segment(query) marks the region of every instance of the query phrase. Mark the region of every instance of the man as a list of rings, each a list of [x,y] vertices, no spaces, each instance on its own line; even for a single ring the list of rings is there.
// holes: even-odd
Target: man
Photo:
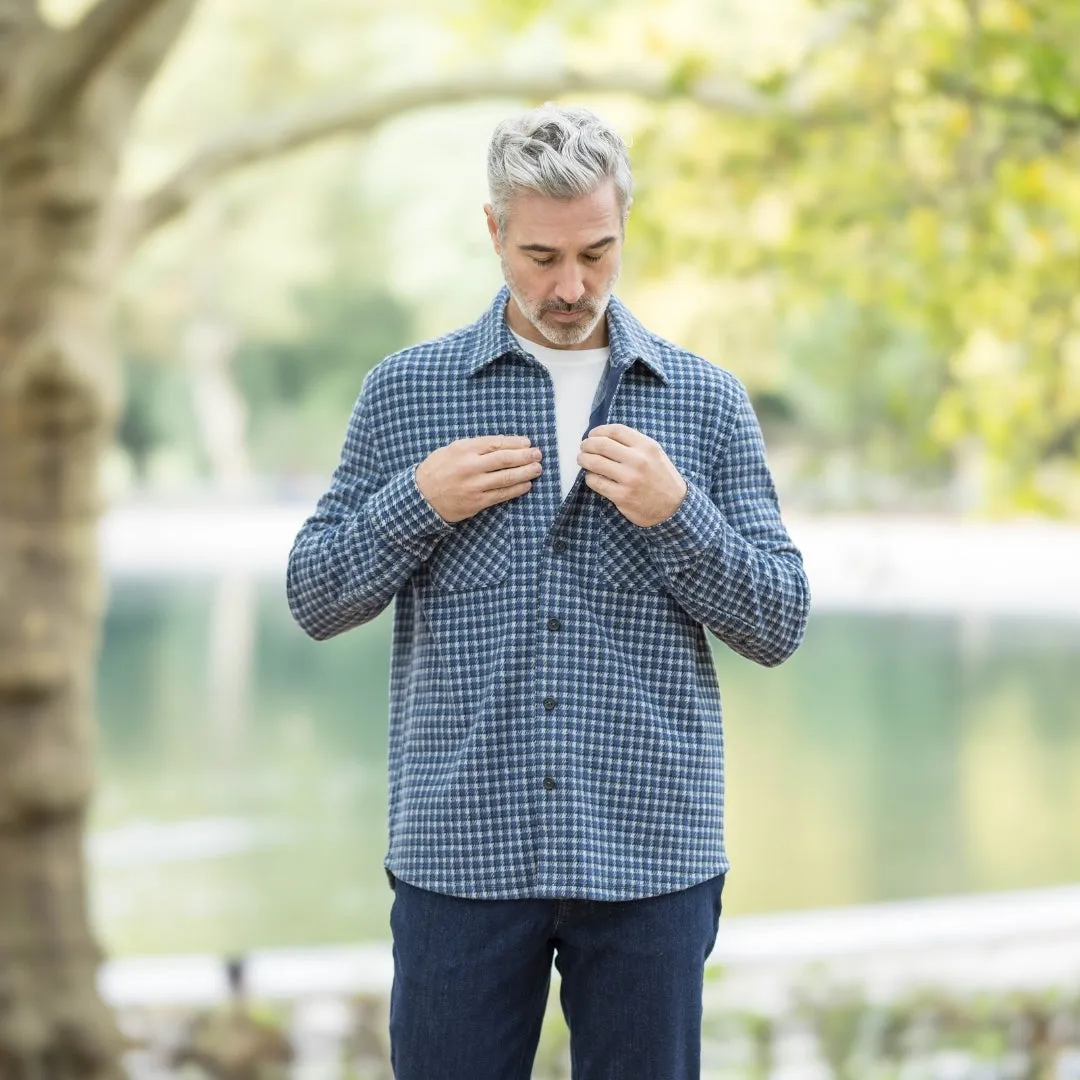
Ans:
[[[388,876],[396,891],[391,920],[396,964],[389,1025],[397,1080],[528,1080],[555,958],[576,1080],[688,1080],[699,1075],[703,969],[715,939],[727,862],[723,841],[723,744],[720,697],[705,630],[762,665],[783,662],[800,643],[810,601],[801,558],[782,525],[757,422],[744,389],[730,373],[647,332],[612,294],[619,269],[632,183],[625,144],[593,113],[548,105],[499,125],[490,147],[487,223],[507,284],[473,325],[383,360],[364,380],[332,486],[298,535],[287,572],[291,611],[308,634],[323,640],[372,619],[395,599],[390,687]]]

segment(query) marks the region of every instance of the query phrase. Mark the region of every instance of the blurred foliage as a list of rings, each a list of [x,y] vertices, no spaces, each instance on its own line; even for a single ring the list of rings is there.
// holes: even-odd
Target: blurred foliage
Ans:
[[[253,297],[244,295],[244,272],[231,268],[233,236],[245,239],[243,215],[224,206],[225,233],[214,276],[223,282],[211,300],[216,317],[236,331],[237,347],[231,363],[232,375],[247,407],[247,447],[260,474],[286,477],[323,472],[337,459],[344,431],[364,375],[379,360],[408,343],[412,335],[411,313],[378,279],[383,260],[379,230],[348,174],[320,192],[318,219],[310,231],[319,254],[316,271],[296,281],[287,289],[288,300],[274,310],[252,312]],[[203,283],[182,260],[147,297],[136,295],[124,307],[120,333],[129,393],[118,436],[142,479],[155,453],[181,455],[197,473],[207,468],[177,349],[186,319],[201,310]],[[256,288],[253,296],[267,298],[267,289]],[[281,258],[270,250],[266,259]]]
[[[797,1013],[808,1022],[816,1037],[819,1051],[835,1080],[854,1080],[863,1070],[854,1063],[856,1047],[868,1010],[866,997],[858,986],[833,986],[820,977],[798,991],[796,998]]]
[[[988,509],[1080,514],[1080,189],[1076,181],[1080,153],[1080,5],[1074,0],[908,0],[829,7],[848,16],[843,32],[765,80],[776,95],[801,87],[806,112],[734,121],[685,106],[655,114],[636,136],[637,223],[644,245],[639,272],[659,277],[691,262],[718,283],[757,276],[776,291],[779,317],[790,329],[783,383],[797,426],[841,448],[855,443],[874,461],[904,472],[934,463],[952,469],[966,447],[978,446],[985,472],[980,502]]]
[[[226,959],[225,968],[228,991],[226,999],[185,1019],[169,1059],[170,1066],[181,1076],[191,1075],[196,1080],[284,1080],[290,1077],[295,1050],[279,1008],[249,1000],[246,991],[247,961],[243,956]]]
[[[764,7],[749,0],[590,0],[455,1],[439,8],[418,0],[390,9],[331,0],[268,9],[245,1],[226,10],[209,4],[146,113],[129,174],[152,176],[173,147],[210,123],[347,84],[357,69],[373,86],[460,69],[464,55],[509,68],[570,63],[594,72],[640,68],[665,73],[675,95],[701,80],[740,84],[759,104],[745,112],[598,95],[588,100],[630,137],[637,185],[621,292],[650,326],[735,371],[750,386],[773,446],[795,448],[787,488],[819,504],[938,507],[1080,516],[1080,51],[1080,0],[780,0]],[[364,369],[450,311],[474,318],[477,283],[493,265],[476,215],[476,245],[462,250],[462,220],[449,191],[475,190],[483,150],[467,176],[460,161],[431,160],[472,138],[480,114],[446,111],[447,136],[413,148],[394,180],[384,152],[381,184],[402,191],[396,204],[357,206],[373,196],[371,159],[340,143],[231,179],[218,195],[230,209],[220,242],[220,306],[244,339],[235,373],[249,400],[251,455],[258,470],[327,469]],[[126,301],[143,319],[124,341],[129,358],[155,362],[132,379],[133,398],[121,439],[137,462],[152,444],[198,455],[167,365],[192,292],[184,271],[201,238],[182,224],[142,253],[124,288]],[[234,39],[244,42],[223,97],[211,76]],[[344,182],[355,198],[350,208],[337,197]]]
[[[119,442],[128,452],[136,478],[140,481],[148,480],[152,456],[162,448],[177,447],[196,458],[200,452],[196,429],[189,404],[185,373],[178,366],[159,363],[152,357],[147,357],[131,351],[124,358],[126,389],[126,402],[118,433]]]
[[[1057,989],[964,993],[938,988],[917,989],[887,1002],[871,1002],[856,984],[840,986],[819,972],[797,991],[789,1009],[774,1015],[751,1011],[732,1012],[705,1001],[701,1076],[723,1080],[760,1080],[773,1074],[777,1062],[784,1075],[891,1080],[918,1077],[922,1080],[953,1080],[959,1076],[987,1080],[1070,1080],[1080,1074],[1080,996]],[[332,1037],[328,1031],[305,1033],[302,1007],[287,1024],[304,1048],[297,1054],[296,1067],[302,1073],[330,1070],[351,1080],[389,1080],[388,1000],[372,991],[348,1002],[348,1026]],[[126,1010],[124,1029],[139,1032],[147,1066],[160,1073],[163,1057],[176,1061],[175,1031],[188,1029],[192,1019],[171,1009]],[[569,1034],[553,987],[532,1074],[533,1080],[563,1080],[570,1075]],[[242,1027],[245,1055],[234,1055],[242,1063],[255,1057],[248,1048],[247,1029]]]
[[[300,313],[306,318],[306,334],[292,341],[250,339],[243,344],[237,359],[237,374],[251,413],[249,432],[252,452],[262,469],[282,474],[319,470],[336,457],[363,375],[377,362],[406,343],[409,335],[409,315],[391,294],[356,287],[347,279],[336,279],[324,289],[306,291],[299,296]]]

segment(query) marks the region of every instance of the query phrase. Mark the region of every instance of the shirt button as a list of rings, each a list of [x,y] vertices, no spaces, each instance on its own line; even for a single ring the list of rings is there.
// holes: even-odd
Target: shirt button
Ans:
[[[552,548],[555,553],[560,554],[566,551],[567,547],[567,542],[561,539],[558,539],[553,542]]]
[[[548,619],[547,624],[547,629],[553,632],[559,630],[561,626],[561,621],[557,618],[553,617]]]
[[[548,697],[543,700],[543,705],[546,711],[553,711],[556,707],[557,703],[555,697]]]
[[[542,786],[547,791],[552,791],[556,789],[556,782],[551,776],[547,776],[543,779]]]

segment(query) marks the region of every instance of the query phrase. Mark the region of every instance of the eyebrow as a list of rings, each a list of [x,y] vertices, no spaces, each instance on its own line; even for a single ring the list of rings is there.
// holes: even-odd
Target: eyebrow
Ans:
[[[518,249],[525,252],[531,252],[545,254],[558,254],[560,250],[544,245],[535,243],[531,244],[518,245]],[[616,236],[608,236],[586,246],[581,250],[590,251],[605,247],[615,242]]]

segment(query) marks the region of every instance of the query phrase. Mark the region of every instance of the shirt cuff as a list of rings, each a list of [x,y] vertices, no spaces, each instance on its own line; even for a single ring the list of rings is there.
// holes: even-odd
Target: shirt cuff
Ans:
[[[724,527],[722,513],[705,491],[687,479],[687,492],[682,502],[672,515],[660,522],[650,526],[634,526],[648,541],[652,558],[666,574],[673,574],[694,567],[715,544]]]
[[[428,554],[438,539],[453,530],[454,525],[441,517],[420,491],[416,483],[414,466],[400,472],[371,498],[365,509],[374,532],[383,540],[406,547],[423,556]]]

